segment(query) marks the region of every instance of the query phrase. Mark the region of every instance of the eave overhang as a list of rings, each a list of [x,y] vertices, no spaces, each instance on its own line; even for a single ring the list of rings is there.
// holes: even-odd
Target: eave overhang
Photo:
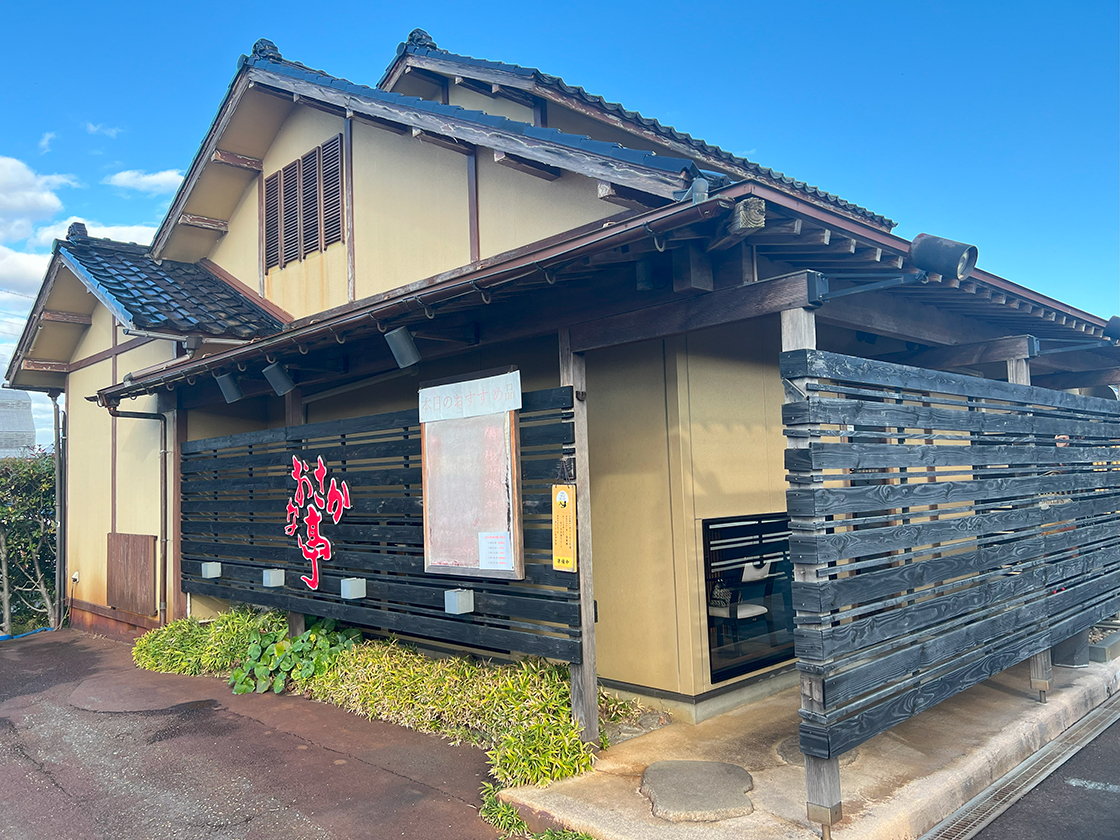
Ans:
[[[520,133],[454,114],[462,109],[431,106],[420,99],[410,106],[408,97],[386,95],[380,90],[365,88],[370,95],[362,95],[360,86],[336,87],[293,76],[264,64],[244,63],[238,71],[153,240],[152,257],[163,259],[170,239],[183,221],[192,194],[207,167],[216,166],[229,177],[245,177],[233,167],[220,161],[222,135],[246,95],[253,90],[275,95],[289,103],[296,102],[349,118],[365,119],[375,125],[400,126],[421,138],[426,136],[461,145],[466,149],[485,148],[666,199],[685,188],[702,173],[691,158],[681,160],[676,168],[643,165],[639,160],[647,153],[635,152],[629,157],[605,154],[536,136],[531,126]]]
[[[130,382],[102,390],[98,395],[104,404],[115,405],[123,399],[195,382],[196,377],[240,370],[252,363],[296,353],[303,355],[333,343],[403,325],[425,324],[442,307],[452,305],[459,309],[484,307],[496,290],[543,289],[565,279],[563,272],[596,256],[672,239],[675,233],[718,223],[738,202],[751,197],[764,199],[782,229],[829,230],[852,240],[854,257],[871,250],[882,276],[915,270],[908,257],[910,242],[757,183],[739,183],[722,190],[701,203],[677,204],[640,214],[628,213],[468,265],[289,324],[281,333],[205,357],[174,362],[156,371],[135,373]],[[918,300],[938,306],[947,301],[983,319],[1005,318],[1010,334],[1045,331],[1045,337],[1082,337],[1089,341],[1102,336],[1106,321],[978,269],[967,281],[949,282],[935,275],[923,286],[906,290]],[[805,270],[812,270],[812,260],[805,260]]]
[[[724,172],[735,179],[758,181],[780,191],[887,233],[897,225],[894,221],[819,189],[727,152],[616,105],[608,106],[602,98],[588,95],[579,88],[571,88],[561,80],[524,67],[498,66],[497,62],[462,61],[453,54],[416,52],[410,49],[400,51],[377,86],[390,91],[404,75],[414,69],[450,78],[460,77],[500,89],[515,90],[523,96],[557,104],[609,126],[624,131],[678,155],[692,159],[700,166]]]

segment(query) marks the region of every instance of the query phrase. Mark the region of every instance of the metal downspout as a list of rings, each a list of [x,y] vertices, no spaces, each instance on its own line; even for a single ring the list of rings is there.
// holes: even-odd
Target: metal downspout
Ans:
[[[121,411],[111,405],[106,407],[112,417],[135,419],[159,420],[161,427],[160,472],[160,578],[159,621],[161,626],[166,624],[168,582],[167,559],[167,473],[166,462],[168,451],[167,417],[161,413]]]

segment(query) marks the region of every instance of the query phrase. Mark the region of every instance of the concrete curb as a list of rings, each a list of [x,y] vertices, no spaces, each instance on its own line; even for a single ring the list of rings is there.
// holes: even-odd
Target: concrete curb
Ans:
[[[910,840],[918,838],[1013,769],[1114,694],[1120,687],[1120,661],[1108,663],[1107,673],[1084,673],[1079,670],[1055,668],[1058,676],[1063,672],[1073,675],[1072,683],[1048,695],[1048,702],[1027,711],[1015,725],[1000,730],[983,751],[968,754],[952,765],[923,778],[913,780],[897,790],[890,798],[873,805],[860,820],[849,826],[843,822],[832,831],[836,840]]]

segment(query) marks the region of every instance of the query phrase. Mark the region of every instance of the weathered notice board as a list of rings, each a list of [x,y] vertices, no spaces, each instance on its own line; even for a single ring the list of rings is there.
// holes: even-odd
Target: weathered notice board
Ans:
[[[521,407],[520,372],[508,369],[491,375],[428,384],[419,391],[422,450],[424,553],[425,572],[518,580],[525,578],[520,497],[518,411]]]

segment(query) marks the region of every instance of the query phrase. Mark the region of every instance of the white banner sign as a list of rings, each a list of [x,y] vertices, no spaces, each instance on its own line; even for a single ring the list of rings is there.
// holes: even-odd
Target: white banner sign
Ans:
[[[522,393],[519,370],[505,374],[419,389],[419,418],[421,423],[450,419],[458,419],[517,410],[522,407]]]

